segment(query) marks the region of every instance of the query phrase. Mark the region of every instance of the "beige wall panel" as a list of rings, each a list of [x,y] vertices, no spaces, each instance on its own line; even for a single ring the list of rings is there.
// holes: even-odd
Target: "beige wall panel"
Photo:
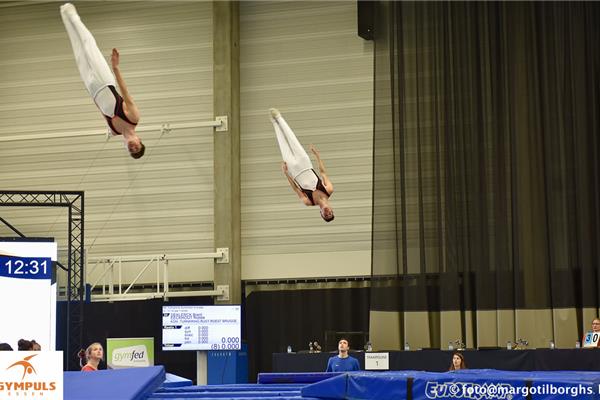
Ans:
[[[428,313],[430,338],[430,343],[428,347],[437,348],[442,348],[441,339],[441,313],[436,311],[436,312],[432,311]]]
[[[515,322],[516,315],[514,310],[498,310],[498,346],[505,347],[508,341],[514,342],[519,337],[516,337],[516,320]]]
[[[499,320],[498,311],[494,310],[480,310],[476,312],[476,317],[477,347],[500,346],[505,346],[507,339],[500,335],[499,328]]]
[[[404,324],[404,341],[409,343],[411,349],[423,348],[423,347],[427,348],[432,346],[432,339],[430,325],[430,316],[428,312],[403,312]]]
[[[401,330],[400,332],[402,314],[397,312],[374,311],[370,311],[369,318],[369,338],[373,345],[373,350],[399,350],[403,347],[401,343]]]
[[[553,309],[553,328],[556,348],[574,348],[576,341],[581,340],[577,323],[576,308],[572,308],[568,309]]]
[[[241,109],[242,237],[242,279],[254,279],[370,275],[372,148],[372,45],[356,35],[356,4],[349,2],[295,2],[240,2]],[[319,148],[335,188],[332,203],[337,218],[330,225],[322,222],[317,209],[303,206],[292,191],[280,170],[281,157],[268,112],[269,107],[278,107],[305,148],[312,142]]]
[[[546,309],[537,310],[515,310],[516,339],[526,339],[529,343],[529,347],[536,348],[549,348],[550,340],[555,340],[552,323],[552,310]]]
[[[453,342],[454,347],[457,340],[462,340],[463,334],[461,326],[461,311],[443,311],[438,314],[440,314],[440,347],[443,349],[448,349],[449,342]]]
[[[374,264],[373,273],[374,275],[385,276],[394,276],[397,272],[397,252],[395,248],[388,248],[395,245],[395,241],[378,239],[378,240],[374,242],[374,247],[376,246],[379,248],[373,250],[373,261],[377,263],[377,265]]]
[[[244,256],[248,254],[248,277],[268,279],[274,270],[279,277],[297,276],[302,268],[291,267],[288,274],[278,255],[306,253],[321,261],[331,256],[330,262],[305,270],[305,274],[328,276],[370,275],[370,264],[372,93],[372,44],[356,36],[356,5],[345,2],[242,3],[242,139],[243,233]],[[212,137],[210,128],[176,130],[162,136],[158,131],[141,134],[149,150],[143,160],[129,160],[118,138],[107,141],[103,135],[1,142],[0,188],[16,190],[84,190],[86,194],[86,246],[92,256],[213,251],[212,236]],[[142,113],[142,125],[212,120],[212,36],[211,2],[152,2],[140,7],[140,3],[83,2],[77,5],[80,14],[106,55],[114,45],[122,51],[122,70]],[[104,122],[82,86],[56,3],[3,8],[0,48],[0,123],[0,136],[42,135],[75,130],[104,130]],[[336,222],[329,225],[321,223],[316,211],[301,207],[279,172],[279,154],[266,110],[271,105],[278,105],[303,142],[319,145],[335,183]],[[61,243],[65,238],[65,229],[59,229],[65,212],[46,209],[35,211],[11,209],[6,218],[30,236],[55,236]],[[181,280],[206,279],[195,267],[182,265]],[[265,197],[277,199],[271,203],[260,200]]]
[[[176,129],[162,136],[158,129],[141,134],[147,148],[145,157],[137,161],[128,157],[119,138],[106,139],[104,135],[7,141],[1,139],[19,136],[34,137],[63,132],[105,131],[107,126],[83,86],[59,12],[60,3],[49,2],[2,8],[0,23],[0,188],[6,190],[85,190],[85,245],[89,256],[115,256],[136,254],[213,252],[213,225],[212,128]],[[103,54],[108,55],[112,47],[118,47],[122,55],[121,68],[131,92],[141,111],[141,126],[212,120],[212,2],[104,2],[90,1],[76,3],[80,15],[94,36]],[[3,209],[1,215],[28,236],[55,236],[61,248],[66,245],[66,211],[49,209]],[[172,261],[170,278],[179,281],[212,280],[212,270],[197,266],[204,262]],[[0,226],[0,236],[12,234],[4,226]],[[130,277],[133,271],[125,270],[124,276]]]
[[[349,246],[348,251],[342,252],[323,252],[318,256],[330,263],[327,270],[323,271],[323,267],[320,263],[315,262],[314,255],[309,253],[285,254],[257,255],[248,255],[244,257],[245,269],[246,273],[243,279],[250,280],[259,280],[269,276],[272,279],[281,279],[311,277],[320,277],[324,276],[324,272],[329,276],[342,276],[346,277],[357,276],[364,276],[366,267],[370,267],[370,252],[362,251],[352,251]]]
[[[473,348],[476,346],[475,339],[475,331],[476,327],[473,322],[473,311],[468,310],[464,312],[465,316],[465,335],[466,339],[465,344],[467,348]]]

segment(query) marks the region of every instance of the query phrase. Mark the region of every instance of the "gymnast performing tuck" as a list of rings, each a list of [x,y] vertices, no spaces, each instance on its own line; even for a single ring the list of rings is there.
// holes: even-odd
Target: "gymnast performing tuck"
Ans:
[[[321,177],[314,170],[311,160],[291,129],[277,109],[270,109],[272,118],[271,118],[276,134],[283,160],[282,169],[287,178],[289,183],[294,191],[306,206],[312,206],[319,205],[321,216],[325,221],[329,222],[334,219],[333,211],[329,204],[329,198],[333,192],[333,186],[327,175],[324,164],[317,149],[311,144],[310,149],[315,156],[318,163]]]
[[[82,22],[74,6],[68,2],[60,7],[61,16],[71,42],[76,61],[82,80],[95,103],[105,118],[112,134],[122,136],[129,152],[132,157],[138,159],[144,155],[145,147],[136,133],[135,129],[140,117],[138,109],[127,89],[126,85],[119,68],[119,53],[116,48],[112,50],[111,61],[114,76],[106,61],[98,48],[94,38]],[[115,87],[115,76],[122,95],[118,93]]]

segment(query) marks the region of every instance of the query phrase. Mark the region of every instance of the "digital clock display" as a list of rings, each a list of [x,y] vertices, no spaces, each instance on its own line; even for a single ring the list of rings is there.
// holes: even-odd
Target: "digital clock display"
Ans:
[[[11,256],[0,256],[0,276],[17,278],[40,279],[51,279],[52,261],[50,258],[35,258]]]

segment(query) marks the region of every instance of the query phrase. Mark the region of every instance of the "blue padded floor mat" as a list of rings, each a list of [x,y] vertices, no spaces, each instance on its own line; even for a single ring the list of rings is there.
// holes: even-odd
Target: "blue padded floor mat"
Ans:
[[[165,371],[163,366],[156,366],[155,367],[123,369],[115,370],[104,370],[92,372],[64,372],[64,400],[143,400],[158,389],[165,380]]]
[[[415,371],[354,372],[348,373],[260,374],[258,384],[217,385],[193,386],[189,380],[170,378],[166,381],[163,367],[152,367],[124,370],[102,371],[91,373],[65,372],[65,400],[87,399],[136,400],[180,399],[185,400],[314,400],[321,399],[336,400],[449,399],[480,398],[551,400],[571,398],[600,400],[600,372],[588,371],[532,371],[464,370],[444,373]],[[169,380],[177,385],[168,385]]]

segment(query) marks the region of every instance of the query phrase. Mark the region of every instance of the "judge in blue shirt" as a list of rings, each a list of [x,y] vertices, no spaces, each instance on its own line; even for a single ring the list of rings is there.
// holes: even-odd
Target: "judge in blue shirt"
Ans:
[[[333,357],[329,358],[327,367],[326,372],[341,372],[356,371],[360,370],[359,361],[355,358],[348,355],[349,347],[349,343],[347,339],[343,338],[338,341],[338,355]]]

